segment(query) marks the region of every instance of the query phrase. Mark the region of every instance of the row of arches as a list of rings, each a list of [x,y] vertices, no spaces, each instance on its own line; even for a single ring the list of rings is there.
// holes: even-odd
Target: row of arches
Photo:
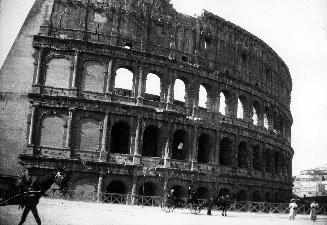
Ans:
[[[289,199],[289,192],[285,190],[261,190],[244,188],[240,188],[237,190],[232,190],[228,188],[220,188],[217,192],[213,192],[211,189],[204,185],[199,185],[193,188],[196,194],[199,199],[207,199],[213,197],[217,195],[230,195],[233,200],[240,201],[267,202],[287,202]],[[163,193],[168,190],[164,190],[160,183],[152,181],[145,181],[138,185],[135,191],[135,195],[150,196],[158,196],[163,194]],[[130,186],[123,181],[118,179],[117,179],[110,182],[102,191],[109,194],[114,194],[125,195],[132,192]],[[175,195],[180,198],[184,198],[187,197],[187,188],[179,184],[173,184],[166,188],[171,189],[172,187],[175,191]],[[93,193],[94,189],[91,189],[89,191]],[[78,190],[82,192],[82,189]]]
[[[68,59],[58,58],[54,58],[48,62],[43,85],[60,88],[70,88],[76,86],[82,91],[100,93],[107,93],[111,88],[127,90],[129,96],[135,96],[139,95],[145,97],[153,95],[159,98],[151,98],[159,101],[180,103],[188,107],[196,107],[205,108],[209,111],[218,112],[226,116],[239,118],[258,126],[262,126],[286,137],[290,138],[290,133],[291,121],[283,114],[271,109],[271,107],[264,106],[256,100],[250,99],[253,97],[240,93],[235,93],[223,87],[219,92],[217,87],[207,82],[192,81],[188,78],[183,76],[170,80],[165,79],[159,74],[154,72],[150,72],[141,76],[139,73],[143,73],[144,71],[137,73],[138,69],[132,69],[134,67],[121,65],[114,69],[110,66],[96,61],[87,61],[83,63],[81,73],[77,73],[78,79],[74,77],[74,72]]]
[[[153,124],[148,124],[141,129],[140,146],[139,155],[149,157],[163,157],[185,161],[194,160],[200,163],[219,163],[219,165],[264,171],[274,173],[289,174],[291,157],[286,155],[278,150],[269,148],[265,149],[261,144],[255,144],[248,140],[242,140],[237,143],[231,138],[227,136],[223,137],[217,142],[215,142],[215,133],[200,130],[195,132],[182,128],[176,128],[170,136],[165,129]],[[132,129],[129,123],[122,120],[114,122],[111,127],[108,128],[107,137],[103,137],[103,121],[99,121],[93,118],[81,118],[74,126],[72,133],[75,138],[74,145],[70,146],[74,149],[88,151],[107,151],[111,153],[128,154],[133,154],[134,143],[131,142],[132,136]],[[68,127],[63,117],[53,115],[43,117],[41,121],[40,138],[39,145],[57,148],[61,148],[67,146]],[[109,143],[108,146],[102,146],[103,142],[103,138],[107,138]],[[168,155],[164,152],[168,142],[169,148]]]

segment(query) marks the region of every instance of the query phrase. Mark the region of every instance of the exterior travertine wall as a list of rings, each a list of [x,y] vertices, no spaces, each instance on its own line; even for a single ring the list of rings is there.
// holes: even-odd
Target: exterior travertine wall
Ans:
[[[5,79],[14,69],[18,75],[14,82],[29,81],[27,98],[16,104],[26,115],[26,119],[20,119],[13,130],[17,130],[24,123],[26,140],[15,140],[20,146],[11,151],[4,145],[1,152],[19,154],[20,162],[32,171],[36,169],[52,168],[59,165],[70,171],[72,188],[79,191],[116,192],[149,195],[157,195],[174,186],[182,195],[186,186],[192,184],[205,196],[221,192],[230,192],[237,200],[270,201],[284,201],[291,197],[292,184],[291,171],[293,152],[290,144],[292,119],[290,108],[291,78],[287,67],[280,57],[264,42],[241,28],[207,11],[198,17],[191,17],[177,12],[167,0],[129,0],[124,1],[104,0],[38,0],[34,5],[29,18],[43,18],[40,23],[32,19],[26,21],[23,27],[38,27],[37,31],[33,30],[33,39],[17,39],[13,48],[0,73],[1,79],[8,83]],[[133,76],[131,89],[117,88],[115,81],[121,68],[128,69]],[[150,72],[160,78],[160,95],[146,94],[146,80]],[[174,100],[174,86],[177,79],[185,83],[185,101]],[[205,88],[207,95],[206,107],[198,107],[200,84]],[[25,61],[15,68],[17,58],[22,54],[17,48],[32,50]],[[14,102],[6,96],[8,85],[2,85],[1,90],[1,102]],[[3,163],[0,170],[4,174],[13,172]],[[23,88],[13,91],[18,96],[26,96]],[[1,120],[9,120],[8,112],[1,114]],[[238,119],[238,111],[242,110],[242,116]],[[4,108],[8,111],[8,105],[4,104]],[[25,66],[34,70],[25,70]]]

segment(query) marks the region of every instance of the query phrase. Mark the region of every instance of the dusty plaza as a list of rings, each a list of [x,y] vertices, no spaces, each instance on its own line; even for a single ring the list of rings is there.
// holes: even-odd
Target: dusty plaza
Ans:
[[[178,225],[219,224],[238,225],[242,224],[254,225],[261,224],[270,225],[274,224],[282,225],[286,224],[301,225],[308,224],[323,225],[327,225],[327,216],[318,215],[318,220],[314,222],[308,220],[308,215],[297,215],[294,221],[290,221],[287,214],[246,213],[232,212],[227,212],[228,217],[222,217],[220,211],[214,210],[211,217],[206,215],[206,210],[201,211],[197,216],[193,214],[187,209],[178,209],[171,213],[165,213],[158,207],[147,207],[116,204],[109,204],[82,202],[42,198],[38,207],[39,214],[41,218],[42,224],[51,225],[130,225],[128,224],[138,225],[157,224],[155,225],[167,224],[171,225],[178,224]],[[18,224],[22,211],[15,206],[0,207],[0,225],[7,225]],[[33,216],[30,212],[25,223],[27,225],[36,224]]]

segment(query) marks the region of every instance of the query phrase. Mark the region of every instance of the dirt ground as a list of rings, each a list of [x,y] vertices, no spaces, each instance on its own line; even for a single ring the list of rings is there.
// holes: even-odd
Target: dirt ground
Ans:
[[[320,225],[327,225],[327,216],[318,216],[317,222],[308,221],[308,215],[298,215],[293,222],[289,220],[287,214],[270,214],[246,213],[228,212],[228,217],[222,217],[220,211],[213,211],[211,216],[207,216],[205,210],[198,215],[192,215],[188,209],[178,209],[171,213],[166,213],[162,211],[160,207],[147,207],[124,205],[80,202],[52,199],[48,199],[42,198],[38,206],[39,213],[43,225],[151,225],[199,225],[203,224],[208,225],[215,225],[219,224],[224,225],[287,225],[307,225],[311,224]],[[18,206],[4,206],[0,208],[0,225],[9,225],[18,224],[23,210],[18,210]],[[33,216],[30,212],[25,223],[27,225],[36,224]]]

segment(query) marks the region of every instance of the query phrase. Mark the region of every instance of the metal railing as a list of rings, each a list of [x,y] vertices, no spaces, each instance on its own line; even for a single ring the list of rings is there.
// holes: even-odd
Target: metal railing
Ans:
[[[55,190],[56,191],[50,191],[47,193],[48,197],[52,198],[78,201],[105,202],[103,203],[122,204],[136,205],[149,206],[160,206],[162,196],[148,196],[140,195],[124,194],[108,193],[86,192],[81,191],[79,192],[71,190],[67,191],[65,195],[60,192]],[[289,203],[272,203],[262,202],[240,201],[234,201],[229,208],[230,211],[243,212],[266,213],[289,213]],[[298,204],[297,214],[310,214],[310,204]],[[318,210],[318,215],[327,215],[327,204],[321,204]],[[198,200],[204,209],[206,205],[208,200],[202,199]]]

